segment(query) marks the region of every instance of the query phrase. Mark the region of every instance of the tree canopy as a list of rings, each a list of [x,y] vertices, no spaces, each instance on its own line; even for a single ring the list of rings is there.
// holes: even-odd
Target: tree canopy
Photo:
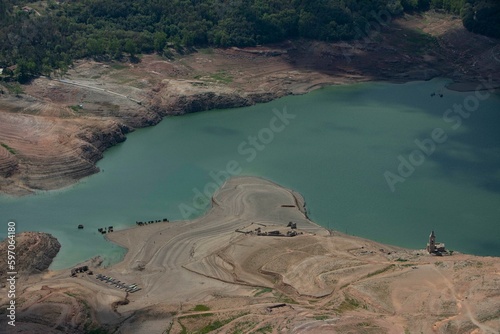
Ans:
[[[492,36],[500,36],[500,7],[495,0],[167,0],[85,0],[47,1],[42,11],[32,10],[27,1],[17,0],[0,0],[0,69],[16,64],[16,73],[20,79],[41,74],[50,74],[53,69],[65,69],[75,59],[88,57],[118,59],[125,55],[133,57],[140,53],[157,52],[161,54],[169,54],[169,47],[214,46],[220,47],[235,46],[248,46],[282,41],[291,38],[305,38],[329,41],[349,40],[363,37],[361,33],[375,20],[377,13],[389,12],[391,16],[397,16],[406,11],[424,11],[434,7],[462,15],[465,27],[471,31]]]

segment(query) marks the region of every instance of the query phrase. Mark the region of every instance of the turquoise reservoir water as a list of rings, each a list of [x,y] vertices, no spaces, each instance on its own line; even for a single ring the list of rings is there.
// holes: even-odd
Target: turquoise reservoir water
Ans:
[[[247,108],[213,111],[166,119],[156,127],[139,130],[129,135],[127,141],[107,151],[99,166],[103,172],[85,179],[73,187],[21,198],[0,197],[1,220],[16,220],[18,231],[34,230],[52,233],[62,244],[62,250],[52,265],[54,269],[67,267],[96,255],[104,255],[108,262],[115,262],[123,256],[124,250],[108,242],[97,232],[97,228],[112,225],[117,229],[135,225],[135,221],[168,218],[172,220],[202,213],[203,192],[213,190],[216,181],[230,172],[263,177],[301,192],[306,199],[311,218],[323,226],[386,243],[413,248],[423,248],[432,229],[436,231],[439,241],[446,242],[448,248],[474,254],[500,256],[500,97],[493,95],[483,101],[473,97],[475,93],[459,93],[446,90],[444,80],[403,84],[374,83],[325,88],[303,96],[294,96]],[[467,118],[447,109],[465,104],[472,111]],[[420,140],[420,145],[428,154],[418,152],[415,140]],[[84,224],[85,230],[77,230],[77,224]],[[6,226],[0,233],[0,237],[5,238]],[[289,116],[283,120],[285,108]],[[416,166],[401,166],[411,162]]]

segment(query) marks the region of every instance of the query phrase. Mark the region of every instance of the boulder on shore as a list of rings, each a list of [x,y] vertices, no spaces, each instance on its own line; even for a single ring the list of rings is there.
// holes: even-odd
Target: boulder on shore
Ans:
[[[57,239],[50,234],[38,232],[23,232],[15,235],[15,271],[17,272],[17,276],[37,274],[43,272],[48,268],[59,251],[61,246]],[[9,239],[7,238],[0,242],[0,254],[8,254]],[[0,268],[7,268],[7,256],[3,256],[0,260]],[[5,270],[0,273],[0,279],[3,285],[6,283],[5,279],[9,270]]]

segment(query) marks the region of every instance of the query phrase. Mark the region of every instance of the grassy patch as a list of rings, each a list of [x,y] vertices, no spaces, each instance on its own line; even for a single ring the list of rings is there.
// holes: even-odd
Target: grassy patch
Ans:
[[[246,322],[241,322],[236,325],[231,333],[232,334],[241,334],[248,333],[248,331],[254,328],[258,323],[250,321],[244,321]]]
[[[396,260],[396,261],[401,262],[406,262],[409,260],[405,259],[399,258],[397,259]]]
[[[210,75],[210,78],[215,81],[226,84],[230,83],[233,81],[233,77],[231,75],[224,71],[217,71],[219,72]]]
[[[270,288],[263,288],[261,289],[254,294],[254,297],[257,297],[264,294],[272,292],[272,289]]]
[[[368,274],[366,277],[372,277],[378,275],[387,271],[395,267],[395,266],[396,265],[392,264],[386,267],[376,271]]]
[[[85,313],[84,318],[86,320],[84,324],[84,328],[83,329],[85,333],[100,334],[104,334],[108,333],[107,331],[95,325],[92,316],[91,308],[85,299],[77,299],[78,302],[83,309],[84,313]]]
[[[211,309],[208,306],[200,304],[196,305],[193,309],[193,311],[208,311]]]
[[[187,329],[179,320],[179,323],[182,329],[181,332],[181,334],[187,334]]]
[[[359,301],[354,298],[352,298],[346,297],[346,298],[340,305],[337,309],[338,312],[341,313],[348,311],[354,310],[362,306]]]
[[[272,333],[273,329],[272,325],[269,324],[256,330],[256,333]]]
[[[417,265],[413,263],[406,263],[401,265],[403,267],[412,267]]]
[[[199,318],[212,316],[216,316],[216,314],[212,313],[201,314],[197,315],[191,315],[181,316],[176,319],[182,328],[182,333],[190,333],[203,334],[210,333],[226,325],[239,318],[248,314],[248,313],[244,313],[238,314],[232,317],[224,319],[216,319],[194,320],[190,322],[189,319],[195,319]],[[242,329],[242,326],[245,327],[251,323],[249,322],[242,322],[240,327],[234,329]],[[197,327],[202,325],[203,323],[204,327]],[[192,327],[197,326],[196,330]],[[257,325],[252,323],[252,327],[253,326]]]
[[[6,144],[5,143],[1,143],[2,148],[3,147],[9,152],[14,155],[17,153],[15,150]]]
[[[18,96],[24,92],[21,85],[18,83],[5,83],[3,84],[11,94],[16,94],[14,95]]]
[[[281,293],[275,293],[274,295],[277,301],[277,302],[291,304],[298,304],[295,300]]]
[[[329,318],[329,316],[325,315],[317,315],[319,316],[314,316],[314,319],[317,320],[325,320]]]
[[[209,317],[214,315],[214,313],[202,313],[204,314],[199,314],[189,315],[179,316],[179,319],[194,319],[198,318]]]
[[[204,334],[209,333],[218,329],[222,327],[232,321],[232,319],[221,320],[223,321],[218,320],[214,321],[197,331],[196,333],[200,334]]]
[[[437,267],[444,268],[444,263],[441,261],[437,261],[433,264]]]
[[[84,108],[80,105],[73,105],[69,106],[69,108],[76,112],[77,112],[83,109]]]

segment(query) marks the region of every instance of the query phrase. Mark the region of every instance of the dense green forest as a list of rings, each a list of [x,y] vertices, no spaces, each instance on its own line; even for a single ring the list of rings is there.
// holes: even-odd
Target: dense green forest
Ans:
[[[135,1],[129,0],[77,0],[32,2],[16,0],[0,0],[0,69],[16,64],[15,73],[4,70],[4,74],[12,74],[21,80],[40,74],[50,75],[54,69],[65,70],[74,59],[89,57],[101,59],[121,59],[124,55],[134,57],[138,54],[156,52],[169,57],[172,48],[199,46],[246,46],[276,42],[291,38],[305,38],[329,41],[347,40],[361,38],[371,24],[379,22],[381,18],[394,17],[410,12],[440,9],[461,15],[468,30],[487,35],[500,37],[500,6],[496,0],[246,0],[172,0],[168,1],[152,0]]]

